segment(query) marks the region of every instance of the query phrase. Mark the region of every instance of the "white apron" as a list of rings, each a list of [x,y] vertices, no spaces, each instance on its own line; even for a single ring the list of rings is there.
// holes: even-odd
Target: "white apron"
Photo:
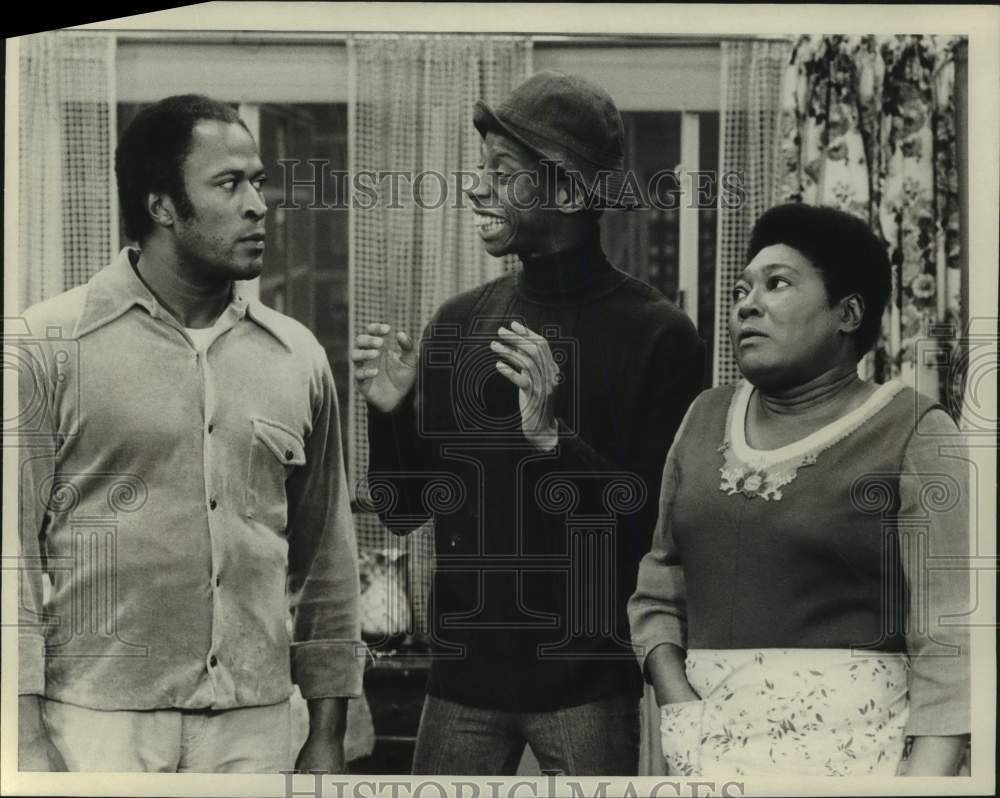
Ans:
[[[846,649],[743,649],[735,650],[688,650],[685,673],[701,700],[662,706],[660,723],[662,749],[670,774],[696,776],[773,775],[866,775],[893,776],[902,757],[905,738],[903,733],[909,712],[907,693],[909,661],[906,655],[880,652],[856,653]]]

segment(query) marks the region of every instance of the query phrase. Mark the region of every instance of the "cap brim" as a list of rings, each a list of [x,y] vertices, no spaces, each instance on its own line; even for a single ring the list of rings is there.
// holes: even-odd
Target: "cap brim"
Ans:
[[[552,147],[551,143],[539,137],[534,137],[530,132],[513,127],[500,118],[485,100],[477,100],[473,112],[473,124],[484,139],[489,131],[500,133],[516,141],[540,158],[545,158],[557,163],[564,168],[579,168],[566,158],[565,153]],[[623,182],[623,175],[617,172],[609,181],[607,196],[601,196],[605,210],[628,206],[619,206],[615,200],[620,197]]]
[[[501,120],[490,106],[483,100],[478,100],[474,106],[473,121],[477,130],[484,139],[489,131],[501,133],[521,144],[537,156],[550,158],[561,161],[560,157],[554,157],[540,148],[537,143],[533,143],[524,133],[513,128]]]

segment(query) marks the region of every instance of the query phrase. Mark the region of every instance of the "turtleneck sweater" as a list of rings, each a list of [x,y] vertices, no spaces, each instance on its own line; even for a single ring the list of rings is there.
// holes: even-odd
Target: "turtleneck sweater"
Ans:
[[[610,265],[595,234],[559,254],[522,259],[522,268],[446,301],[421,336],[417,385],[395,411],[385,414],[369,409],[369,486],[381,519],[392,531],[404,535],[433,517],[436,558],[428,623],[434,656],[427,690],[433,695],[467,705],[519,712],[548,711],[624,694],[639,696],[643,679],[630,653],[626,603],[636,584],[638,563],[650,547],[664,458],[686,409],[703,385],[704,348],[690,320],[657,290]],[[499,328],[516,320],[546,338],[562,375],[554,396],[560,443],[549,453],[535,449],[522,434],[517,389],[495,369],[497,357],[489,347]]]

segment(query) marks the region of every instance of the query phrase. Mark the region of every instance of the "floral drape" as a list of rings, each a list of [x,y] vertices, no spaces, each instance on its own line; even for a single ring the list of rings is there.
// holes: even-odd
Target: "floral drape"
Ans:
[[[776,201],[794,201],[835,206],[864,218],[886,244],[893,268],[893,293],[876,350],[863,365],[869,376],[880,382],[898,376],[958,412],[962,393],[961,378],[949,377],[946,366],[959,353],[951,352],[964,325],[965,310],[961,305],[954,53],[960,37],[930,36],[806,36],[799,37],[783,78],[780,119],[781,155],[775,190]],[[937,357],[924,357],[923,351],[936,351]]]

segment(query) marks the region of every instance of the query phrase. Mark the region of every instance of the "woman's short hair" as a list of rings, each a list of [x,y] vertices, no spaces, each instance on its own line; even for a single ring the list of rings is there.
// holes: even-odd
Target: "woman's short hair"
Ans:
[[[848,213],[829,207],[790,203],[771,208],[759,217],[753,228],[747,254],[747,263],[763,249],[771,245],[784,244],[800,252],[821,272],[830,304],[851,294],[859,294],[864,301],[864,317],[854,335],[858,360],[874,346],[880,329],[882,316],[891,292],[891,265],[885,247],[864,221]]]
[[[231,106],[202,95],[187,94],[168,97],[141,110],[122,134],[115,155],[115,168],[119,198],[126,235],[133,241],[141,242],[153,228],[153,222],[146,205],[149,192],[165,193],[173,199],[183,219],[189,217],[193,211],[183,178],[183,163],[190,150],[193,127],[203,119],[245,125]]]

